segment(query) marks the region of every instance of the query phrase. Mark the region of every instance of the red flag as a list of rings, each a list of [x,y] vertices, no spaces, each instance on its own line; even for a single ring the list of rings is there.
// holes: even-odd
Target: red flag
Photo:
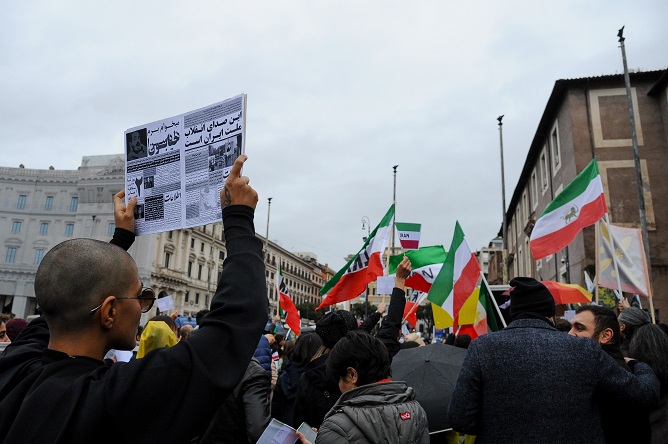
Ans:
[[[282,272],[279,266],[276,282],[276,288],[279,295],[279,301],[280,307],[285,313],[286,323],[294,333],[298,336],[300,335],[301,327],[301,321],[299,313],[289,294],[288,290],[283,279]]]

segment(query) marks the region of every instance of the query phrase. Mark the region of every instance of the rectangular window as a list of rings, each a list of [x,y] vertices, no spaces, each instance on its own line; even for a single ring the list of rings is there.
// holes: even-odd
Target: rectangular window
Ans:
[[[34,262],[32,262],[36,265],[40,264],[41,261],[44,255],[45,250],[42,248],[37,248],[39,249],[35,249]]]
[[[78,207],[78,197],[72,197],[71,200],[69,210],[71,212],[76,212]]]
[[[22,222],[18,221],[13,221],[12,223],[12,227],[11,232],[15,234],[16,234],[20,233],[22,224]]]
[[[200,297],[199,293],[195,293],[195,304],[199,304],[199,295]]]
[[[220,251],[219,254],[219,260],[223,261],[225,258],[225,253],[222,251]]]
[[[173,237],[173,232],[171,231],[169,231],[167,237],[168,239],[172,239]]]
[[[191,239],[190,247],[193,248],[194,248],[195,244],[195,240],[193,239]]]
[[[20,195],[18,196],[17,209],[24,209],[25,207],[26,200],[27,196],[25,195]]]
[[[201,280],[202,278],[202,273],[203,267],[200,263],[198,266],[198,279]]]
[[[204,252],[204,242],[201,242],[201,246],[200,251],[203,252]]]
[[[109,223],[108,226],[107,235],[109,236],[113,236],[116,228],[115,223]]]
[[[185,294],[184,301],[187,302],[189,301],[189,291],[186,291]]]
[[[171,253],[165,252],[164,261],[164,266],[165,268],[169,268],[170,261],[171,257]]]
[[[556,124],[550,135],[550,145],[553,164],[554,172],[560,168],[560,150],[558,133],[558,129]]]
[[[538,197],[538,189],[536,173],[535,169],[532,173],[531,177],[531,181],[532,203],[532,208],[535,209],[537,205]]]
[[[40,224],[40,228],[39,233],[41,235],[47,235],[48,233],[48,225],[50,224],[44,222]]]
[[[52,209],[53,203],[53,196],[47,196],[46,199],[44,209],[48,211],[49,211]]]
[[[543,152],[540,157],[541,180],[541,184],[543,193],[547,190],[548,184],[548,175],[546,159],[545,152]]]
[[[208,293],[205,297],[205,306],[208,307],[209,305],[209,297]]]
[[[17,247],[7,247],[6,258],[5,262],[10,263],[14,263],[16,259]]]
[[[65,227],[65,236],[71,236],[73,235],[74,225],[73,223],[67,223]]]
[[[191,276],[193,263],[192,261],[189,261],[188,264],[187,274],[189,277]]]

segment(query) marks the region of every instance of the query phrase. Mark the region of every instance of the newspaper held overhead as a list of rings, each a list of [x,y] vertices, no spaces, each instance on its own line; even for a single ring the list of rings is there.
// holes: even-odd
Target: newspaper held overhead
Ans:
[[[126,150],[126,200],[134,196],[138,199],[135,211],[135,234],[140,235],[204,225],[222,220],[219,194],[237,157],[245,151],[246,94],[241,95],[186,113],[129,129],[125,132]]]

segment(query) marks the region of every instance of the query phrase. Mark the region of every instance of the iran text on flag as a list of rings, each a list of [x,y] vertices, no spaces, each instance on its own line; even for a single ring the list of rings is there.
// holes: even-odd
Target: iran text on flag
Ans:
[[[321,303],[316,310],[341,302],[355,298],[364,292],[368,283],[376,280],[377,277],[385,274],[381,256],[387,246],[394,218],[394,205],[392,205],[379,224],[372,232],[359,252],[329,281],[323,286],[320,292],[324,297]]]
[[[476,288],[473,293],[466,302],[459,313],[458,319],[455,320],[454,327],[456,331],[459,325],[459,334],[469,334],[473,340],[481,335],[499,330],[493,306],[490,295],[484,282],[482,282],[480,288]]]
[[[446,311],[451,318],[455,319],[464,303],[473,292],[476,286],[481,269],[476,258],[472,253],[465,239],[464,233],[457,221],[451,246],[441,270],[431,287],[428,296],[428,300]]]
[[[282,275],[282,271],[279,265],[279,269],[275,281],[277,293],[279,294],[279,301],[280,309],[284,311],[286,322],[290,329],[298,336],[300,335],[301,325],[301,321],[299,313],[293,301],[290,296]]]
[[[570,244],[583,228],[594,224],[603,217],[607,210],[603,188],[597,165],[595,157],[590,163],[545,209],[534,226],[530,239],[530,245],[535,261],[555,253]]]
[[[406,280],[406,286],[422,292],[428,292],[441,269],[446,257],[446,253],[444,247],[439,245],[420,248],[416,250],[406,251],[405,256],[409,259],[412,268],[412,272]],[[404,255],[396,255],[390,257],[388,275],[395,275],[397,267],[403,259]]]
[[[415,250],[419,248],[420,232],[421,228],[421,224],[409,223],[404,223],[396,222],[396,228],[398,232],[401,245],[404,250]]]

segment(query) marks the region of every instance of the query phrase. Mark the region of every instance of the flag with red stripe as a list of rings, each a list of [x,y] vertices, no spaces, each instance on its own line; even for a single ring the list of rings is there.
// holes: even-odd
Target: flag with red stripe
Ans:
[[[530,247],[535,260],[554,254],[571,243],[582,229],[599,221],[607,213],[607,208],[602,183],[595,157],[579,175],[560,193],[556,197],[545,209],[535,224],[530,237]]]
[[[384,267],[381,257],[387,245],[394,219],[394,205],[392,205],[379,224],[372,232],[359,252],[331,279],[323,286],[320,292],[324,297],[321,303],[316,310],[341,302],[356,298],[366,290],[366,285],[384,274]]]
[[[401,245],[404,250],[417,250],[419,247],[420,234],[421,228],[421,224],[396,222],[396,227]]]
[[[461,308],[475,289],[481,269],[476,258],[472,253],[465,239],[464,232],[457,221],[451,246],[447,255],[445,261],[428,294],[428,300],[446,311],[452,319],[456,318]]]
[[[277,293],[279,294],[279,308],[285,312],[285,317],[286,323],[294,333],[298,336],[300,335],[301,327],[301,320],[300,315],[290,295],[282,275],[282,271],[279,265],[279,269],[275,281]]]

